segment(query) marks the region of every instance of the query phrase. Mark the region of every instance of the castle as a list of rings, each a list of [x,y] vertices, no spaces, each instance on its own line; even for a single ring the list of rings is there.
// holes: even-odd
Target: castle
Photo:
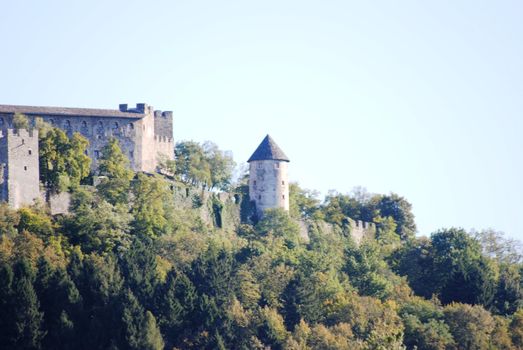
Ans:
[[[146,104],[140,103],[130,109],[127,104],[119,104],[119,110],[76,108],[0,105],[0,201],[8,202],[11,207],[16,208],[31,204],[36,200],[42,198],[39,179],[39,157],[38,131],[35,127],[37,117],[62,130],[70,137],[75,131],[81,134],[89,140],[89,148],[86,153],[92,160],[92,170],[96,170],[102,149],[110,138],[116,138],[119,142],[122,152],[128,157],[132,170],[152,173],[157,171],[159,158],[174,159],[173,124],[173,116],[171,111],[156,111]],[[250,169],[249,182],[249,198],[255,203],[257,217],[262,218],[265,210],[272,208],[280,208],[289,211],[289,191],[288,168],[290,160],[272,138],[267,135],[248,160]],[[353,237],[358,241],[375,230],[374,224],[357,221],[347,218]],[[30,126],[29,130],[15,128],[14,120],[16,114],[24,114],[29,120]]]
[[[159,155],[174,160],[173,124],[172,111],[156,111],[146,104],[140,103],[130,109],[127,104],[119,104],[119,110],[76,108],[0,105],[0,200],[8,202],[14,208],[33,203],[34,200],[41,197],[39,185],[38,130],[16,130],[12,127],[15,114],[22,114],[28,117],[31,125],[35,125],[36,118],[41,118],[48,123],[65,131],[68,136],[78,132],[87,138],[90,144],[87,154],[92,160],[92,170],[96,169],[101,150],[111,137],[118,139],[122,151],[128,158],[133,171],[156,172]]]

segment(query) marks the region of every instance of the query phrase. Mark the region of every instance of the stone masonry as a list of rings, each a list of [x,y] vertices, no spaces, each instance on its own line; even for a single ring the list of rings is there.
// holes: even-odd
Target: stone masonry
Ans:
[[[127,104],[120,104],[118,110],[100,109],[26,106],[0,105],[0,161],[2,168],[0,191],[0,200],[6,201],[15,207],[32,203],[34,199],[39,197],[38,148],[38,136],[36,131],[26,135],[27,131],[23,130],[15,132],[13,128],[13,119],[15,114],[22,114],[28,117],[31,125],[35,125],[36,118],[40,118],[54,126],[62,129],[70,136],[77,131],[88,139],[90,144],[87,154],[92,160],[92,169],[96,170],[101,151],[111,137],[118,139],[122,151],[128,157],[132,170],[152,173],[156,171],[159,158],[174,159],[173,124],[173,116],[171,111],[154,111],[153,107],[140,103],[131,109]],[[29,156],[29,147],[31,152]]]
[[[31,131],[23,130],[4,129],[0,131],[0,200],[7,202],[14,208],[18,208],[23,205],[31,203],[40,196],[39,181],[38,137],[38,132],[35,130]]]
[[[265,210],[271,208],[282,208],[288,211],[289,207],[288,163],[290,162],[288,158],[271,137],[267,135],[248,161],[250,165],[249,186],[249,194],[251,201],[254,201],[258,218],[262,217]]]

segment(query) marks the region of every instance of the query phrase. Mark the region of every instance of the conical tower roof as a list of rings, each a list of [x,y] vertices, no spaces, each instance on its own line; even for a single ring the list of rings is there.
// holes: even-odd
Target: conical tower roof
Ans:
[[[249,159],[248,162],[254,161],[267,160],[276,160],[285,161],[289,162],[290,161],[286,155],[271,137],[267,135]]]

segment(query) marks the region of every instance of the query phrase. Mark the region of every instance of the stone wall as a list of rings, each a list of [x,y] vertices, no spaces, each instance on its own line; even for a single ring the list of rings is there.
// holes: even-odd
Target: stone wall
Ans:
[[[9,203],[12,207],[16,209],[22,206],[32,204],[35,200],[40,199],[39,178],[38,141],[38,133],[36,130],[32,131],[23,130],[3,129],[0,135],[0,172],[2,173],[0,177],[0,199]]]
[[[118,111],[108,110],[108,116],[101,115],[99,110],[79,109],[78,116],[70,113],[60,113],[67,109],[53,108],[41,108],[43,113],[38,113],[38,107],[31,108],[31,113],[26,113],[33,126],[37,117],[41,118],[52,125],[62,129],[70,136],[75,132],[79,132],[89,140],[90,144],[88,154],[92,160],[92,170],[96,169],[102,148],[106,145],[109,138],[113,137],[117,139],[124,154],[129,159],[132,169],[136,171],[143,171],[152,173],[156,171],[158,154],[161,153],[170,159],[174,159],[174,152],[172,116],[172,112],[154,111],[152,107],[142,103],[131,109],[125,104],[121,104]],[[0,128],[11,128],[14,113],[0,113]],[[89,115],[92,110],[94,115]]]
[[[349,225],[351,235],[354,240],[358,245],[365,239],[371,239],[375,238],[376,232],[376,227],[374,223],[365,222],[360,220],[354,220],[350,218],[347,218]]]
[[[261,217],[266,209],[273,208],[282,208],[289,211],[289,194],[288,171],[288,162],[275,160],[250,161],[249,190],[249,196],[256,204],[257,213]]]

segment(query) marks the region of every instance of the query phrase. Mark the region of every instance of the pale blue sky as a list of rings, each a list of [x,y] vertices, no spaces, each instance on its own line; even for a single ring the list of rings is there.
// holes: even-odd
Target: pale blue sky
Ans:
[[[441,227],[494,228],[523,240],[523,136],[523,1],[318,1],[82,1],[0,1],[0,104],[114,108],[120,103],[146,102],[159,109],[174,110],[175,139],[214,140],[221,148],[233,151],[237,163],[245,161],[267,132],[273,136],[291,159],[291,178],[303,186],[326,193],[330,188],[347,193],[355,186],[365,186],[370,192],[385,193],[392,191],[404,196],[413,204],[420,234],[427,234]]]

